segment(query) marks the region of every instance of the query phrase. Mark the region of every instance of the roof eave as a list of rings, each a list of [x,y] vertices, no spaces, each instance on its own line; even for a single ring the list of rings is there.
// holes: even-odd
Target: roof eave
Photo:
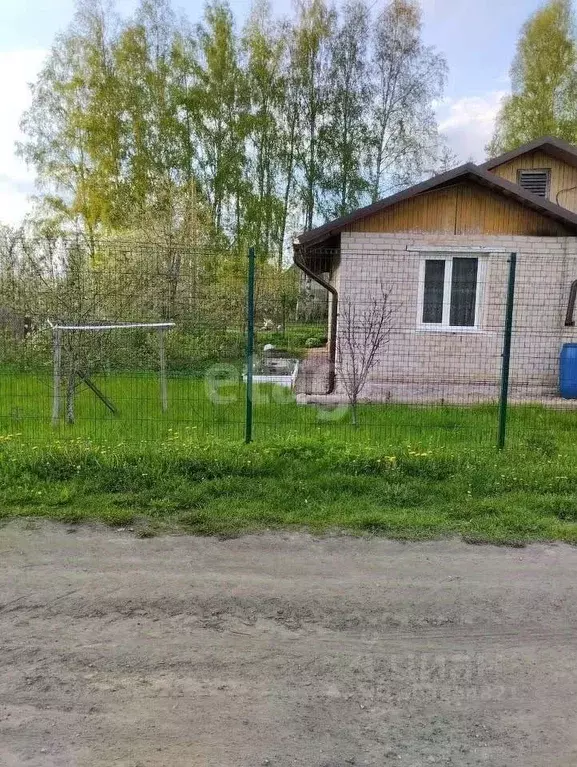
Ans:
[[[379,212],[394,204],[419,195],[460,177],[468,171],[477,167],[471,163],[467,163],[458,167],[401,191],[332,221],[307,232],[303,232],[297,239],[300,246],[313,244],[340,232],[349,224]]]
[[[481,166],[468,163],[453,170],[435,177],[356,211],[298,236],[293,243],[297,247],[308,247],[316,245],[341,232],[350,224],[368,217],[401,202],[411,199],[425,193],[446,187],[464,180],[471,180],[494,191],[502,196],[514,198],[518,203],[554,220],[571,229],[577,234],[577,215],[555,204],[529,193],[517,185],[502,178]]]
[[[577,168],[577,149],[570,143],[552,136],[544,136],[527,143],[515,149],[504,153],[483,163],[478,167],[490,171],[523,155],[539,151],[561,160]]]

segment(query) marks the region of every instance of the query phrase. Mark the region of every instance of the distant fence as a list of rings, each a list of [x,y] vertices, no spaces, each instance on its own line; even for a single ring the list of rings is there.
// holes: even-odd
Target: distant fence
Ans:
[[[297,257],[301,268],[273,263],[257,252],[251,272],[247,253],[115,240],[92,242],[79,238],[51,240],[17,240],[0,246],[0,440],[16,439],[42,445],[56,439],[80,438],[138,444],[192,435],[254,440],[297,435],[378,442],[383,445],[469,445],[526,444],[553,450],[577,428],[577,400],[559,396],[560,359],[563,346],[577,339],[572,317],[571,290],[577,267],[560,248],[542,255],[496,248],[490,252],[429,249],[386,251],[376,248],[342,254],[339,249],[301,252]],[[571,349],[565,352],[567,370],[571,369]],[[252,351],[246,334],[252,326]],[[247,349],[252,362],[248,376]]]

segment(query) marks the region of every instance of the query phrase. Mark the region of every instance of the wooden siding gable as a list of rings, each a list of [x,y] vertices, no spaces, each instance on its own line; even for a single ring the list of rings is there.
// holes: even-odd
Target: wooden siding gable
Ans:
[[[550,169],[549,200],[554,203],[577,213],[577,167],[554,157],[542,151],[537,150],[525,153],[509,161],[491,168],[491,172],[513,183],[518,183],[518,170],[539,169]]]
[[[293,241],[294,248],[305,248],[331,242],[342,231],[411,231],[462,232],[557,236],[577,235],[577,214],[525,190],[519,185],[471,163],[467,163],[402,191],[300,234]]]
[[[450,187],[430,191],[400,202],[385,209],[351,223],[343,230],[351,232],[434,232],[452,234],[551,236],[565,236],[570,233],[562,224],[473,182],[463,182]]]

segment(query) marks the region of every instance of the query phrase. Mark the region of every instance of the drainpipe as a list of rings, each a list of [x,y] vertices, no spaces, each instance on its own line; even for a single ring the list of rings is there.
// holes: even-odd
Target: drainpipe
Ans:
[[[567,310],[565,322],[565,327],[575,327],[574,314],[575,306],[577,295],[577,279],[571,285]]]
[[[332,295],[331,317],[329,335],[329,368],[328,387],[327,394],[333,393],[335,386],[336,341],[337,323],[338,297],[338,293],[335,287],[325,280],[319,275],[312,271],[300,257],[300,251],[295,242],[293,259],[294,263],[306,275],[328,291]]]
[[[574,314],[577,295],[577,279],[571,284],[565,323],[565,327],[574,327],[575,325]],[[577,190],[577,186],[573,186],[565,189],[562,189],[557,193],[555,201],[557,205],[560,205],[559,199],[562,194],[572,191]]]

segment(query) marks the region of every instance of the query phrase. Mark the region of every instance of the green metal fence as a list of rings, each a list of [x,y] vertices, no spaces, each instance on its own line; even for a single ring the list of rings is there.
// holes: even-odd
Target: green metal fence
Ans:
[[[248,250],[194,248],[169,242],[158,244],[113,240],[95,242],[77,238],[54,240],[16,240],[0,248],[0,441],[18,440],[38,449],[54,441],[73,439],[146,445],[187,435],[203,439],[217,436],[239,442],[301,436],[319,440],[370,441],[387,448],[401,444],[418,449],[429,445],[494,447],[533,445],[554,452],[573,437],[577,421],[576,400],[561,398],[558,387],[560,351],[576,334],[566,311],[577,266],[562,252],[515,252],[504,243],[490,250],[422,247],[395,251],[377,246],[349,252],[342,248],[298,253],[299,268]]]

